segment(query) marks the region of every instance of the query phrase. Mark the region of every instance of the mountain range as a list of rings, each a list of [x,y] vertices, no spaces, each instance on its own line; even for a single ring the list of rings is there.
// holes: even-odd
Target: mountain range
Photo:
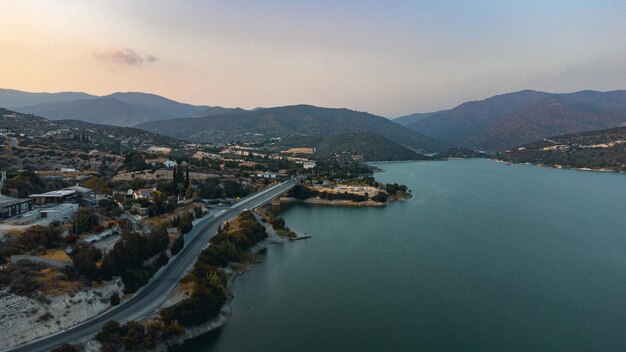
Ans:
[[[132,126],[144,122],[182,117],[201,116],[235,113],[244,111],[243,109],[235,108],[212,107],[204,105],[194,105],[182,103],[154,94],[135,92],[119,92],[104,96],[96,96],[85,93],[75,92],[47,93],[32,93],[7,89],[0,89],[0,107],[8,108],[22,113],[35,114],[52,120],[65,119],[74,119],[94,123],[122,126]]]
[[[423,134],[447,143],[458,146],[491,151],[501,150],[555,135],[616,127],[626,123],[626,90],[605,92],[589,91],[561,94],[525,90],[517,92],[494,96],[484,100],[467,102],[452,109],[432,113],[407,115],[396,119],[398,123]]]
[[[562,94],[527,90],[494,96],[483,100],[467,102],[448,110],[406,115],[390,121],[380,116],[346,109],[323,108],[309,105],[299,105],[248,110],[186,104],[153,94],[134,92],[118,92],[103,97],[80,92],[32,93],[0,88],[0,106],[24,113],[32,113],[52,120],[73,119],[94,123],[121,126],[133,126],[172,137],[199,142],[221,142],[255,140],[278,137],[301,143],[308,140],[318,142],[330,136],[346,133],[374,133],[418,152],[438,152],[451,146],[496,152],[551,136],[617,127],[626,125],[626,90],[603,92],[589,90]]]
[[[383,117],[347,109],[324,108],[308,105],[295,105],[290,106],[260,109],[233,114],[208,116],[199,118],[186,118],[147,122],[135,126],[148,131],[197,142],[217,142],[250,141],[271,138],[291,138],[295,136],[304,140],[313,137],[325,138],[329,136],[344,133],[374,133],[414,150],[425,152],[439,151],[448,147],[446,144],[399,125]]]

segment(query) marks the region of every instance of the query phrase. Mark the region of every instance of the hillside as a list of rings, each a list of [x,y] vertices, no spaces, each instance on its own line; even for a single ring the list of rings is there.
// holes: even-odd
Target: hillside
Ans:
[[[328,157],[338,154],[363,155],[363,161],[385,161],[408,160],[419,160],[426,159],[426,157],[400,145],[384,137],[371,133],[344,133],[331,136],[323,140],[316,145],[316,154],[321,157]]]
[[[526,143],[550,136],[602,129],[619,126],[626,122],[626,110],[618,110],[594,105],[565,103],[561,98],[557,97],[548,99],[541,103],[511,115],[507,119],[498,121],[474,138],[467,138],[468,142],[473,145],[478,145],[488,150],[498,150]]]
[[[140,146],[147,147],[154,145],[169,146],[181,144],[181,142],[175,139],[134,128],[95,124],[74,120],[59,120],[51,121],[41,117],[0,108],[0,128],[7,128],[16,134],[25,134],[24,138],[50,138],[73,137],[88,138],[96,147],[108,149],[133,149]],[[17,138],[23,141],[22,137]]]
[[[0,106],[24,113],[38,115],[50,119],[75,119],[95,123],[122,126],[131,126],[144,122],[185,117],[193,117],[240,112],[245,111],[239,108],[235,109],[202,105],[194,105],[178,102],[158,95],[138,92],[119,92],[100,97],[83,93],[32,93],[6,89],[0,91]]]
[[[557,167],[612,170],[626,172],[626,127],[615,128],[563,135],[548,138],[505,151],[496,155],[496,159],[517,163],[530,163]]]
[[[248,140],[260,140],[269,138],[298,136],[307,137],[326,137],[337,134],[351,132],[375,133],[392,140],[411,149],[429,151],[437,151],[445,148],[445,144],[394,123],[385,118],[366,113],[343,109],[323,108],[307,105],[290,106],[262,109],[235,114],[159,121],[144,123],[137,126],[148,131],[197,142],[224,142]]]
[[[527,90],[495,96],[481,101],[466,102],[450,110],[436,112],[425,118],[409,123],[408,127],[421,133],[454,145],[495,151],[505,149],[520,144],[529,142],[552,135],[586,131],[595,129],[616,127],[626,122],[626,91],[601,92],[587,91],[564,94],[556,94]]]

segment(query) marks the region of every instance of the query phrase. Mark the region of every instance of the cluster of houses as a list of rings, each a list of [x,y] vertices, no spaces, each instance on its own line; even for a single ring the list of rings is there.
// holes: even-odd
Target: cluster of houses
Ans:
[[[29,222],[41,219],[46,219],[50,221],[56,221],[67,222],[78,208],[79,205],[88,206],[93,206],[97,204],[97,199],[93,190],[76,185],[62,189],[39,194],[32,194],[27,198],[16,198],[0,195],[0,221],[21,215],[20,219],[24,222]]]
[[[273,160],[286,160],[297,163],[302,164],[304,169],[310,169],[315,168],[316,164],[315,161],[306,158],[295,156],[291,156],[275,154],[269,154],[257,152],[255,148],[236,145],[231,145],[220,151],[220,154],[225,155],[251,156],[267,158]],[[311,154],[315,153],[315,148],[292,148],[288,150],[280,153],[282,154]],[[214,159],[221,158],[217,155],[208,153],[198,152],[193,156],[199,159],[206,157]],[[309,152],[301,152],[306,149],[311,151]],[[298,153],[292,152],[297,151]]]

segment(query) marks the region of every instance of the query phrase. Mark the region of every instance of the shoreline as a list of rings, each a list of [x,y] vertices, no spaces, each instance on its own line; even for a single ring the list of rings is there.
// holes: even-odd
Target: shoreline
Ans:
[[[232,291],[233,285],[238,278],[245,273],[253,269],[254,265],[260,262],[257,254],[261,251],[267,249],[269,245],[287,243],[285,242],[277,242],[268,238],[253,246],[249,252],[253,256],[248,262],[240,264],[236,263],[228,268],[231,272],[231,276],[229,277],[227,287],[231,292],[228,299],[222,306],[218,315],[209,321],[203,324],[195,326],[185,327],[180,335],[166,341],[162,341],[151,351],[160,352],[166,352],[173,348],[179,348],[185,343],[194,339],[218,330],[227,324],[233,316],[233,310],[231,304],[236,295]],[[95,336],[83,342],[84,352],[96,352],[101,350],[101,344],[95,340]],[[164,305],[153,315],[143,320],[146,321],[150,320],[158,316],[160,310],[167,307]],[[169,299],[175,298],[175,291]],[[171,306],[177,302],[170,302]]]
[[[268,234],[267,238],[253,246],[249,251],[252,256],[248,262],[244,263],[234,263],[227,268],[231,271],[231,275],[228,280],[227,288],[231,290],[230,297],[223,305],[218,316],[203,324],[184,328],[182,334],[159,344],[154,351],[161,352],[166,352],[171,348],[179,348],[185,343],[194,339],[218,330],[227,324],[233,316],[233,312],[231,302],[235,298],[235,294],[232,290],[233,285],[238,278],[245,273],[251,270],[262,260],[258,253],[268,248],[270,245],[287,243],[287,241],[281,241],[277,240]],[[158,316],[158,311],[155,315]]]
[[[327,205],[332,206],[355,207],[383,207],[391,204],[396,202],[407,201],[413,199],[412,194],[411,197],[405,198],[401,198],[389,200],[385,202],[377,202],[370,200],[359,202],[354,202],[350,200],[330,200],[324,199],[310,198],[302,200],[291,197],[280,197],[280,203],[299,203],[306,204]]]
[[[626,174],[626,172],[621,171],[612,169],[602,168],[584,168],[568,167],[557,164],[547,165],[549,164],[535,163],[529,162],[519,163],[498,159],[488,159],[500,163],[505,163],[511,165],[530,165],[540,167],[565,170],[594,172],[609,173]]]

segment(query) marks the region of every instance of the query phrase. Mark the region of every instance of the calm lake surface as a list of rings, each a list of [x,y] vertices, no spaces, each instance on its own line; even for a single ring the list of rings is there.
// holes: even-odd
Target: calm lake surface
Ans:
[[[376,174],[377,181],[405,183],[414,192],[414,199],[382,208],[346,208],[295,204],[283,209],[283,215],[290,228],[313,235],[313,239],[268,247],[263,262],[238,278],[234,285],[233,318],[221,331],[199,338],[183,346],[183,351],[362,351],[626,351],[626,175],[549,169],[525,165],[506,165],[486,160],[456,160],[444,162],[384,163],[375,164],[386,172]]]

